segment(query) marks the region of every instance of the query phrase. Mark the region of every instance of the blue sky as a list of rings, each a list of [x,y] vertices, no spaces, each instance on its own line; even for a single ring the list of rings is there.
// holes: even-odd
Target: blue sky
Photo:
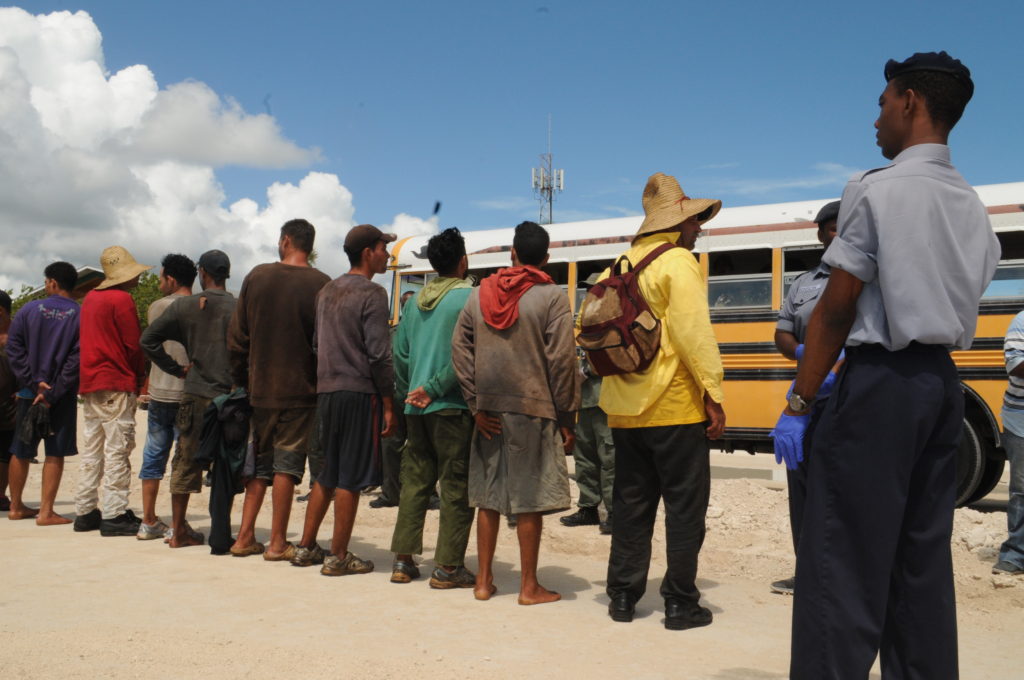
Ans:
[[[109,75],[136,64],[146,65],[161,89],[186,81],[204,82],[223,102],[236,101],[247,115],[272,114],[281,137],[303,150],[300,160],[210,161],[225,206],[245,197],[265,206],[268,186],[276,182],[297,184],[311,172],[332,174],[352,193],[353,222],[389,223],[400,213],[427,219],[437,199],[443,202],[439,225],[467,229],[506,226],[537,217],[537,203],[530,186],[530,171],[546,148],[548,114],[553,117],[555,166],[566,171],[566,191],[555,200],[555,221],[640,213],[640,193],[648,175],[660,170],[677,176],[688,195],[718,197],[730,206],[838,196],[850,172],[883,164],[872,130],[885,60],[919,51],[946,50],[972,68],[977,93],[951,140],[954,161],[971,184],[1023,180],[1019,41],[1024,10],[1020,2],[901,2],[819,3],[726,1],[709,3],[536,0],[529,2],[395,2],[389,3],[319,2],[35,2],[22,6],[34,15],[59,10],[86,10],[101,33],[103,58]]]
[[[265,110],[265,97],[286,138],[322,152],[313,168],[334,172],[353,193],[357,220],[383,222],[398,212],[427,216],[435,200],[443,200],[441,223],[472,227],[505,226],[537,211],[528,175],[546,146],[547,114],[553,115],[555,166],[566,169],[567,191],[556,199],[555,219],[636,213],[645,177],[656,170],[676,174],[689,194],[721,197],[728,206],[838,195],[847,170],[881,164],[872,129],[885,59],[944,48],[972,68],[978,91],[952,141],[955,161],[972,184],[1020,180],[1022,155],[1019,31],[1024,14],[1021,3],[901,2],[821,3],[536,1],[491,3],[475,1],[431,3],[275,2],[126,2],[32,3],[31,9],[86,9],[102,31],[108,69],[147,63],[161,84],[196,78],[255,113]],[[218,173],[230,196],[257,196],[271,180],[300,178],[308,168],[253,170],[228,167]]]

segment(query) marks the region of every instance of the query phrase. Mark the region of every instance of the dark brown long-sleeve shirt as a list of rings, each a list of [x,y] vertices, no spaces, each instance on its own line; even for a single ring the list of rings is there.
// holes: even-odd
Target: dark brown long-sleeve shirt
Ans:
[[[234,384],[247,387],[252,406],[263,408],[290,408],[312,406],[316,403],[316,355],[313,348],[316,294],[331,278],[314,268],[289,265],[278,262],[256,266],[249,274],[243,283],[228,333],[228,347],[231,357],[231,371]]]

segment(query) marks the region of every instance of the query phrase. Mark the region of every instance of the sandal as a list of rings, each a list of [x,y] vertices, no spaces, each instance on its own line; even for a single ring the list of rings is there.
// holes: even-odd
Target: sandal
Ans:
[[[262,554],[266,548],[262,543],[254,542],[248,546],[237,548],[233,546],[229,549],[230,554],[235,557],[245,557]]]
[[[392,567],[392,574],[390,580],[393,583],[408,583],[420,577],[420,571],[414,562],[407,562],[403,560],[394,560]]]
[[[374,568],[373,562],[368,560],[363,560],[355,556],[352,552],[348,552],[343,560],[332,554],[326,557],[323,565],[321,569],[321,574],[329,576],[339,576],[349,574],[360,574],[372,572]]]
[[[296,548],[291,542],[287,542],[285,548],[282,552],[274,554],[269,551],[264,552],[263,557],[264,560],[273,562],[280,561],[286,561],[290,562],[296,553]]]

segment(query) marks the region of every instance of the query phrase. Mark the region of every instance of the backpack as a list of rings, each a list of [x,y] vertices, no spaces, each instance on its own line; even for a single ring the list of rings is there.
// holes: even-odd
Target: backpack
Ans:
[[[586,353],[593,370],[597,375],[606,376],[644,371],[654,359],[660,346],[661,321],[654,316],[640,289],[638,277],[641,271],[665,251],[678,246],[666,242],[654,249],[634,267],[623,254],[611,267],[611,276],[594,284],[585,297],[581,306],[578,344]]]

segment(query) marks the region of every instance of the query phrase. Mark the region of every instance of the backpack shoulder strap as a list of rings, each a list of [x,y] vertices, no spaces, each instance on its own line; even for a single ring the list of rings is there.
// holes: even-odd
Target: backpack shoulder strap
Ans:
[[[637,273],[647,266],[662,254],[673,248],[679,247],[674,244],[668,243],[664,243],[654,249],[647,255],[633,268],[633,272]]]

